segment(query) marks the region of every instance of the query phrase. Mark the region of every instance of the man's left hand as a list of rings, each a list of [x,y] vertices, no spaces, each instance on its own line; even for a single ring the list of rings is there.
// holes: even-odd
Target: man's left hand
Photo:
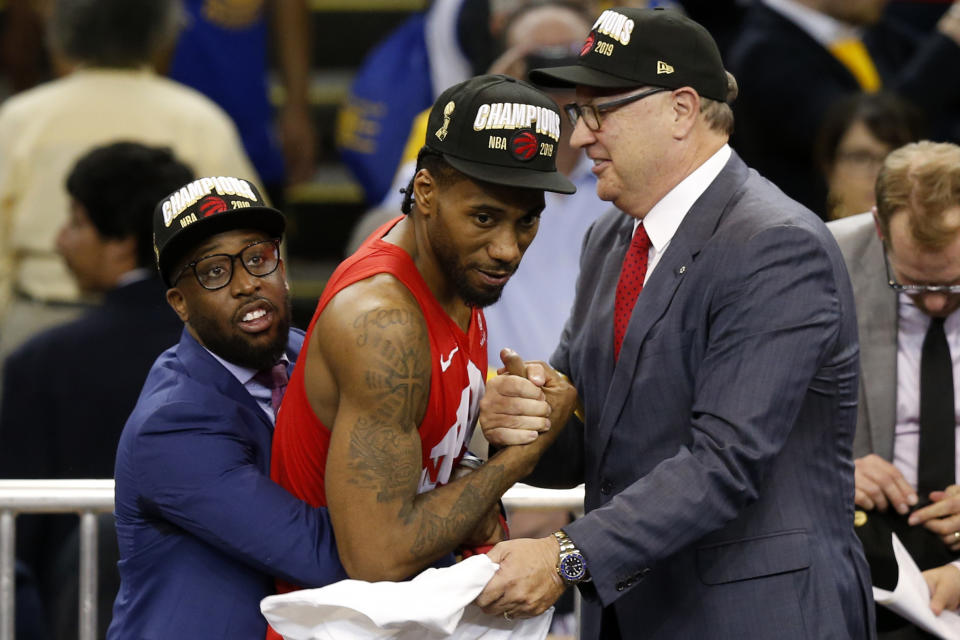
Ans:
[[[960,485],[951,485],[944,491],[937,491],[931,492],[930,497],[933,503],[912,513],[908,521],[910,525],[921,525],[941,537],[944,543],[953,551],[960,551],[960,535],[956,535],[960,530]]]
[[[488,554],[489,558],[500,565],[499,569],[477,598],[476,602],[487,614],[498,615],[507,614],[510,618],[533,617],[546,611],[562,594],[566,587],[555,570],[559,554],[559,544],[552,535],[545,538],[513,540],[499,543]]]

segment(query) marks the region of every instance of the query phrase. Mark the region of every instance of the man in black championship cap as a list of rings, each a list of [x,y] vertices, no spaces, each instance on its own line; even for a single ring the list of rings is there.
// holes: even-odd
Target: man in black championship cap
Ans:
[[[299,353],[304,332],[289,328],[290,313],[285,269],[278,250],[285,226],[283,214],[267,205],[251,182],[233,177],[206,177],[188,183],[162,200],[154,213],[154,251],[169,303],[185,325],[179,342],[156,360],[120,439],[116,461],[116,518],[122,580],[107,638],[200,638],[224,640],[263,640],[267,625],[259,609],[259,600],[272,593],[275,576],[319,587],[344,578],[326,510],[310,507],[269,480],[269,458],[276,411],[289,370]]]
[[[575,65],[534,71],[531,80],[545,85],[576,87],[576,101],[565,108],[575,128],[570,140],[593,160],[599,196],[618,208],[600,218],[586,235],[572,314],[550,364],[577,386],[583,418],[571,421],[539,463],[533,481],[555,485],[586,483],[586,515],[547,538],[502,542],[489,554],[501,567],[477,601],[489,612],[532,616],[550,605],[567,585],[577,585],[584,598],[582,638],[773,638],[784,639],[865,638],[873,635],[869,572],[852,525],[854,481],[851,447],[856,417],[857,333],[851,288],[837,244],[818,218],[747,167],[728,146],[736,84],[725,71],[715,43],[704,27],[673,11],[616,8],[599,15]],[[482,403],[480,422],[494,445],[529,440],[530,430],[507,429],[541,388],[520,376],[492,378]],[[551,415],[552,432],[572,415]],[[548,381],[558,375],[549,366],[543,371]]]
[[[487,464],[459,478],[457,473],[475,424],[487,366],[485,321],[481,308],[496,301],[537,231],[545,190],[572,193],[575,187],[554,167],[561,116],[553,100],[528,84],[506,76],[479,76],[443,91],[429,115],[426,137],[400,216],[378,229],[333,275],[318,304],[280,414],[274,439],[272,477],[310,505],[328,505],[343,565],[350,577],[372,581],[404,579],[439,561],[444,562],[459,545],[475,546],[500,540],[498,499],[512,484],[530,472],[543,446],[511,447],[494,455]],[[550,408],[542,394],[531,402],[532,422],[545,429]],[[574,396],[572,387],[557,385],[556,395]]]

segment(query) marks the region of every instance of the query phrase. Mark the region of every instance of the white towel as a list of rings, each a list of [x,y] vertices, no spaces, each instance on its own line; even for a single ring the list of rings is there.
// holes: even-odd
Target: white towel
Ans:
[[[271,626],[287,640],[370,640],[388,638],[395,640],[432,640],[442,638],[461,640],[543,640],[548,634],[553,608],[534,618],[506,620],[503,616],[489,616],[472,602],[500,567],[484,555],[477,555],[448,568],[426,570],[410,581],[372,583],[355,580],[344,580],[326,587],[266,597],[261,602],[261,611]]]

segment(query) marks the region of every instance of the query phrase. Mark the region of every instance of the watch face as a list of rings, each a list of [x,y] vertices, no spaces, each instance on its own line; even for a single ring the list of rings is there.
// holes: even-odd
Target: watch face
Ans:
[[[582,580],[586,573],[584,560],[582,555],[578,553],[571,553],[560,559],[560,568],[562,576],[566,581],[574,582]]]

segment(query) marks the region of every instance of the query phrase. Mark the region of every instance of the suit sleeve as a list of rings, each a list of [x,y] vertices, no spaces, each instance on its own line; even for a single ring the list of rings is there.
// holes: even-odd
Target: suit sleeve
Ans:
[[[566,528],[588,561],[597,595],[605,606],[624,593],[623,578],[643,575],[652,567],[731,521],[762,492],[765,477],[787,441],[812,382],[836,344],[840,325],[840,303],[832,264],[817,236],[797,227],[780,227],[765,230],[746,240],[731,242],[721,262],[701,265],[714,271],[716,279],[704,293],[710,300],[704,356],[695,373],[689,442],[611,500]],[[624,413],[614,429],[639,429],[638,418]],[[667,419],[652,408],[644,420]],[[850,360],[856,357],[855,343],[844,357]],[[668,365],[658,375],[671,376]]]
[[[147,419],[131,463],[147,511],[182,528],[191,534],[260,571],[306,587],[319,586],[347,578],[338,558],[332,527],[325,508],[313,508],[291,495],[262,472],[252,443],[242,435],[243,426],[255,421],[246,408],[237,406],[217,415],[199,404],[176,403],[164,406]]]

